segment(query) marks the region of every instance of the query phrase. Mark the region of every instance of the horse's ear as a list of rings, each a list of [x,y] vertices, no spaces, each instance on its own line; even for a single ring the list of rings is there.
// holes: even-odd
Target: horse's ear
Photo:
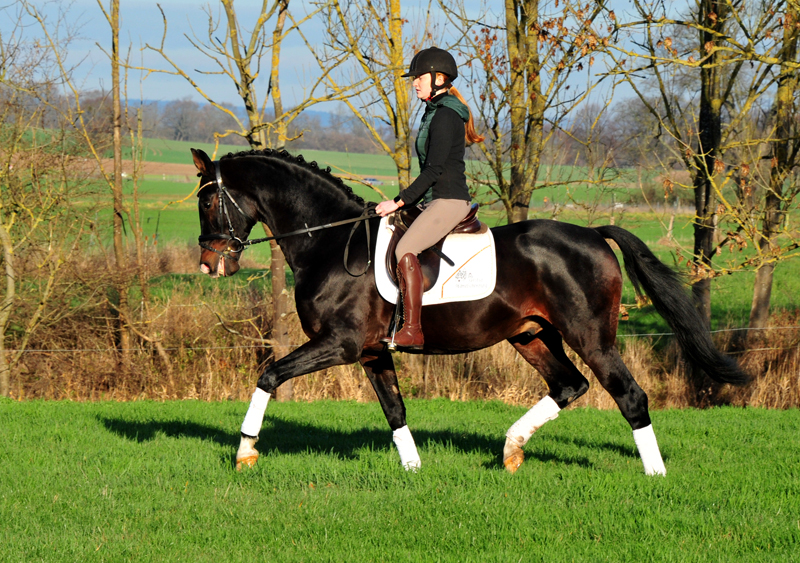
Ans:
[[[203,150],[191,148],[191,151],[194,163],[200,173],[207,176],[212,176],[215,174],[213,164],[211,160]]]

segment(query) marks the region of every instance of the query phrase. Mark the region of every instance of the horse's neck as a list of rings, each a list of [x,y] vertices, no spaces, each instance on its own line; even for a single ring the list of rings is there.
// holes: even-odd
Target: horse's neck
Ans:
[[[343,194],[332,191],[339,189],[335,186],[329,186],[320,181],[314,183],[316,190],[304,190],[302,185],[294,189],[281,189],[262,197],[260,204],[261,211],[259,219],[265,224],[274,236],[324,225],[360,215],[357,203],[346,199]],[[290,267],[297,273],[299,267],[306,267],[322,253],[338,252],[338,243],[341,238],[344,227],[338,227],[331,230],[323,229],[307,234],[299,234],[283,238],[278,241]]]

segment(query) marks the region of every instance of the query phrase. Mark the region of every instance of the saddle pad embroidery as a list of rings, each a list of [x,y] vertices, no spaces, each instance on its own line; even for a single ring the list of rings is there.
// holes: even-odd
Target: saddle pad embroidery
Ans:
[[[496,280],[496,262],[494,241],[490,228],[485,233],[473,234],[450,234],[446,239],[442,250],[454,263],[454,267],[441,260],[439,276],[434,286],[423,294],[422,305],[428,305],[481,299],[493,293]],[[388,217],[383,217],[380,222],[375,255],[375,278],[380,295],[390,303],[396,304],[398,291],[385,266],[385,258],[393,228],[388,222]]]

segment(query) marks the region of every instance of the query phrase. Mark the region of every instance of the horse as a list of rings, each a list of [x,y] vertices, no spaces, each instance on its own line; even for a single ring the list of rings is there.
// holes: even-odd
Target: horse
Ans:
[[[623,279],[620,264],[607,239],[616,243],[637,296],[646,295],[673,330],[687,360],[720,383],[745,384],[749,378],[734,361],[714,347],[708,328],[685,291],[680,275],[660,261],[638,237],[617,226],[586,227],[550,220],[530,220],[492,228],[496,249],[496,286],[490,295],[482,299],[425,306],[420,316],[426,340],[420,354],[451,354],[473,352],[507,340],[547,383],[548,393],[507,430],[503,452],[503,466],[513,474],[524,461],[523,447],[536,430],[588,390],[589,382],[565,354],[564,343],[582,359],[615,402],[631,429],[646,475],[667,474],[650,420],[647,396],[633,378],[615,346]],[[197,193],[201,233],[200,271],[215,277],[235,275],[241,254],[247,245],[267,239],[248,240],[252,228],[260,221],[274,234],[294,274],[297,315],[308,341],[262,370],[242,425],[235,467],[253,467],[260,453],[255,449],[270,396],[287,380],[333,366],[360,363],[372,385],[392,433],[403,468],[416,471],[422,464],[409,427],[391,352],[381,341],[392,325],[396,306],[381,298],[376,287],[374,253],[378,222],[369,215],[370,206],[332,173],[287,152],[268,149],[229,154],[213,162],[204,151],[190,149],[202,185]]]

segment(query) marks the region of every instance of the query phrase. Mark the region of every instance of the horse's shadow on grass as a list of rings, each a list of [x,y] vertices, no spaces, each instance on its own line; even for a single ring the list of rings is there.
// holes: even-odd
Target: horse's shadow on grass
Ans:
[[[550,440],[561,443],[568,444],[574,444],[582,449],[591,450],[600,450],[612,452],[621,457],[639,459],[640,457],[633,441],[628,445],[606,441],[601,442],[591,441],[578,437],[552,436]]]
[[[583,450],[598,450],[608,452],[612,452],[622,458],[637,460],[641,459],[640,455],[633,439],[631,438],[629,443],[623,444],[610,441],[592,441],[579,437],[554,436],[549,439],[557,442],[574,444]],[[662,445],[660,452],[662,459],[665,463],[669,461],[671,457],[668,448],[666,451]]]
[[[377,450],[393,448],[390,430],[367,428],[345,431],[278,419],[270,419],[262,430],[259,450],[263,453],[294,454],[302,453],[335,454],[345,459],[355,459],[361,457],[365,447]],[[158,436],[180,439],[196,439],[213,442],[227,449],[222,460],[234,463],[239,435],[221,427],[182,420],[164,420],[134,421],[121,418],[101,417],[100,421],[108,431],[125,439],[139,443],[150,442]],[[423,449],[430,444],[444,444],[464,453],[489,454],[491,461],[482,464],[488,469],[503,469],[502,452],[504,437],[472,432],[457,431],[443,428],[438,430],[419,429],[414,431],[415,442]],[[545,440],[555,447],[534,448],[539,451],[525,451],[526,459],[592,468],[595,464],[585,457],[562,455],[553,451],[559,448],[556,444],[570,442],[592,449],[610,449],[625,457],[637,456],[635,452],[629,448],[608,442],[601,444],[556,437],[540,437],[534,436],[533,440]]]
[[[211,441],[223,446],[229,446],[232,442],[231,434],[218,427],[181,420],[165,420],[133,421],[122,418],[106,417],[99,417],[100,421],[108,431],[125,439],[139,443],[145,443],[153,440],[158,436],[163,436],[171,438],[187,438]]]

